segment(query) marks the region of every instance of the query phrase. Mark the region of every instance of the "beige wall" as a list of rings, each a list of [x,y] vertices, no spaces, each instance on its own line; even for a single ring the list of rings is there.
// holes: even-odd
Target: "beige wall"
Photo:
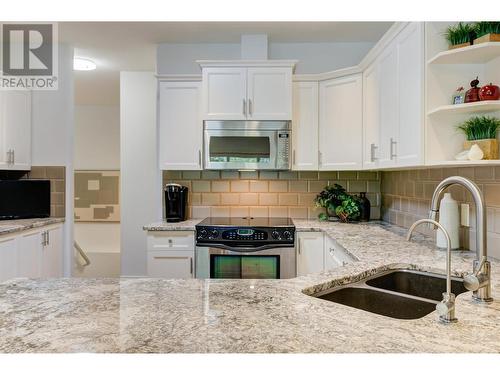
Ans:
[[[338,183],[352,193],[366,192],[372,206],[371,216],[375,219],[380,218],[380,172],[358,172],[354,171],[336,172],[272,172],[202,171],[164,171],[163,176],[163,183],[174,182],[187,186],[189,190],[189,216],[195,218],[202,218],[210,216],[241,216],[270,217],[315,218],[322,210],[314,207],[313,200],[318,193],[328,184]]]
[[[489,254],[500,259],[500,167],[484,167],[444,168],[383,172],[381,177],[382,205],[382,219],[389,222],[408,228],[414,221],[428,216],[432,194],[435,188],[440,181],[448,176],[457,175],[469,178],[476,182],[482,191],[487,205],[487,221]],[[460,202],[470,203],[470,221],[471,229],[462,227],[460,237],[461,247],[475,250],[475,213],[471,195],[458,185],[449,189],[455,199]],[[429,234],[433,232],[425,226],[420,226],[419,231]]]

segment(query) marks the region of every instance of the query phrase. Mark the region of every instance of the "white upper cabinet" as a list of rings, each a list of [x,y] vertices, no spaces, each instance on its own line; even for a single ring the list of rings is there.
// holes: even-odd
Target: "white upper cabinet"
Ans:
[[[294,62],[282,62],[275,66],[269,66],[273,63],[264,63],[253,66],[249,62],[247,67],[242,63],[221,63],[217,67],[217,62],[206,64],[199,62],[202,67],[203,120],[292,120],[292,73]]]
[[[295,82],[293,85],[293,109],[292,132],[292,170],[318,170],[318,113],[319,107],[318,98],[319,82]]]
[[[320,101],[319,106],[320,110],[319,125],[319,170],[356,170],[361,168],[362,164],[362,74],[356,74],[349,76],[320,82]]]
[[[247,117],[252,120],[290,120],[292,117],[292,70],[289,68],[248,68],[247,72],[248,96],[248,110]]]
[[[380,142],[378,146],[379,167],[385,167],[392,166],[396,163],[395,154],[395,148],[397,140],[398,124],[398,76],[397,72],[398,66],[398,57],[396,44],[394,41],[384,52],[380,58],[380,78],[379,82],[380,88],[379,110],[380,118]]]
[[[399,135],[396,148],[397,162],[398,166],[406,166],[419,165],[423,164],[423,102],[424,70],[423,23],[415,22],[409,25],[401,34],[397,39],[399,60],[398,71],[399,113]]]
[[[162,170],[198,170],[202,169],[202,150],[203,124],[200,113],[201,99],[201,82],[159,82],[159,165]]]
[[[375,63],[368,67],[363,73],[363,164],[364,168],[377,168],[378,147],[380,142],[380,125],[379,121],[380,99],[379,91],[380,65]]]
[[[21,170],[29,170],[31,167],[31,91],[4,91],[0,93],[0,169]]]
[[[423,134],[422,110],[423,106],[423,71],[424,67],[423,44],[423,27],[421,23],[416,22],[408,24],[384,49],[378,57],[363,73],[364,86],[363,121],[363,166],[368,169],[407,166],[417,166],[423,164],[423,148],[422,144]]]
[[[202,73],[203,89],[203,107],[204,119],[209,120],[243,120],[247,118],[247,68],[237,68],[225,67],[223,68],[204,68]]]

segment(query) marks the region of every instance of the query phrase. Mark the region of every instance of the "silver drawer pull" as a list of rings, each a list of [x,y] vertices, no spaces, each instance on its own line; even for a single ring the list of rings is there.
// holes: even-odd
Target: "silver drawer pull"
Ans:
[[[390,160],[393,160],[397,155],[395,151],[395,147],[397,143],[393,138],[390,138]]]
[[[371,162],[375,162],[377,159],[377,157],[375,155],[376,149],[378,148],[373,142],[370,146],[370,160]]]
[[[247,100],[243,99],[243,115],[247,116],[246,115],[246,101]]]

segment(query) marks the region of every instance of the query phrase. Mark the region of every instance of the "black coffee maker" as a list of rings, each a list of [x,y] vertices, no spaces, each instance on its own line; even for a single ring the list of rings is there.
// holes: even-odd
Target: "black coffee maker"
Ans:
[[[188,189],[187,187],[177,184],[173,183],[165,184],[165,217],[167,222],[178,222],[183,221],[187,219],[187,211]]]

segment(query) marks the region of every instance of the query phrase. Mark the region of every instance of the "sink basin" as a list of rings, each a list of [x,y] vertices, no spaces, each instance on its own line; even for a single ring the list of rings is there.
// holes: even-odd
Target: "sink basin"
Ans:
[[[419,271],[392,271],[384,275],[367,280],[366,284],[373,287],[428,299],[438,301],[442,300],[442,293],[446,292],[446,277],[444,276],[420,272]],[[452,291],[456,296],[467,291],[464,286],[462,280],[457,278],[452,278]]]
[[[319,298],[349,306],[377,314],[399,319],[404,319],[408,320],[421,318],[435,310],[435,303],[400,296],[368,288],[347,287],[318,297]]]
[[[392,318],[408,320],[421,318],[436,310],[436,304],[442,300],[442,293],[446,291],[446,277],[439,275],[416,271],[402,270],[394,270],[356,283],[314,296],[315,297]],[[456,295],[467,292],[461,279],[454,277],[452,281],[452,292]]]

